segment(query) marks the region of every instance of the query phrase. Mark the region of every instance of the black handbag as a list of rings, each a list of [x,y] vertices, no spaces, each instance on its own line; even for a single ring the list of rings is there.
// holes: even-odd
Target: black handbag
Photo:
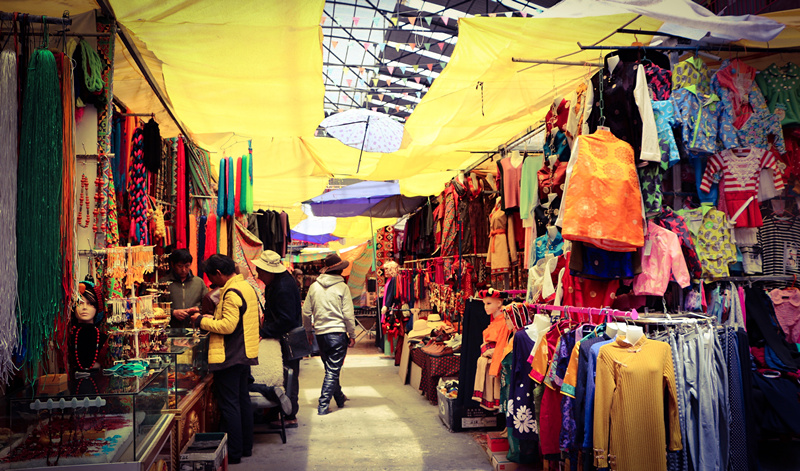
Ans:
[[[293,329],[287,333],[281,336],[280,341],[285,358],[289,360],[295,360],[312,355],[319,354],[320,350],[315,336],[312,336],[312,343],[309,343],[305,327],[301,326]]]

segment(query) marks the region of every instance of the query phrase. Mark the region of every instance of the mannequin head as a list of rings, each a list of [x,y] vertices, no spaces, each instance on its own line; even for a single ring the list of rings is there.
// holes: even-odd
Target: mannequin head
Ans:
[[[393,278],[397,276],[399,268],[399,266],[396,262],[392,261],[387,261],[383,266],[384,271],[386,276]]]
[[[482,299],[486,313],[493,318],[499,315],[502,315],[502,308],[504,301],[508,296],[505,292],[496,290],[492,288],[485,290],[481,290],[477,295]]]
[[[97,316],[98,312],[102,313],[102,309],[94,284],[88,281],[79,282],[79,290],[80,296],[75,310],[74,321],[79,324],[94,324]]]

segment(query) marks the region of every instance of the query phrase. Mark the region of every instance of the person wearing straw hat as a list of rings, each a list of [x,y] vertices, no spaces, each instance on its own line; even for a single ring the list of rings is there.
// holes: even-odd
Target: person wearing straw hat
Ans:
[[[259,258],[252,261],[256,268],[258,277],[265,285],[265,306],[264,319],[260,329],[260,337],[265,338],[278,339],[293,329],[302,326],[301,301],[299,289],[293,275],[289,273],[281,261],[281,256],[273,251],[267,250],[262,252]],[[298,397],[299,393],[299,373],[300,359],[290,360],[284,350],[283,364],[286,368],[290,368],[294,371],[293,384],[285,389],[292,391],[290,398],[292,405],[292,412],[285,417],[286,428],[294,428],[298,427],[296,416],[299,409]],[[284,383],[288,379],[284,370]]]
[[[316,336],[325,370],[325,377],[322,385],[317,414],[324,415],[328,413],[331,399],[335,399],[337,406],[342,409],[348,399],[341,389],[339,378],[348,347],[355,347],[355,323],[354,310],[351,293],[341,274],[350,263],[342,260],[337,254],[330,254],[324,260],[320,275],[310,288],[303,307],[303,324],[311,342],[312,328]]]

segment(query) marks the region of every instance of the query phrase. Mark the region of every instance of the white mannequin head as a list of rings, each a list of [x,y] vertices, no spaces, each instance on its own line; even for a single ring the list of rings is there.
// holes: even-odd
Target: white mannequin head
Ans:
[[[504,299],[507,298],[507,293],[490,288],[486,290],[482,290],[478,293],[478,297],[483,301],[485,310],[488,315],[493,318],[502,314],[501,308],[503,304]]]
[[[399,268],[399,266],[396,262],[392,261],[388,261],[383,265],[384,271],[386,276],[392,278],[397,276]]]
[[[96,307],[93,304],[85,295],[81,295],[75,312],[76,321],[79,323],[88,324],[92,324],[96,315],[97,311]]]

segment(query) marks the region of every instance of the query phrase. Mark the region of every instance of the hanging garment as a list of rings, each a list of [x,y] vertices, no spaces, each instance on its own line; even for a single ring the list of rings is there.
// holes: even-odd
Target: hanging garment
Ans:
[[[791,216],[787,217],[776,216],[775,214],[764,217],[763,224],[758,230],[758,243],[761,248],[761,252],[763,268],[763,274],[768,276],[800,274],[800,218]]]
[[[456,212],[459,198],[453,184],[448,184],[443,193],[443,203],[436,209],[442,213],[441,220],[442,227],[441,238],[441,256],[451,256],[456,254],[457,247],[456,242],[458,231],[458,221]]]
[[[505,212],[497,205],[489,217],[490,229],[491,229],[489,247],[487,255],[487,263],[491,268],[493,274],[504,273],[508,273],[511,264],[517,262],[517,254],[515,234],[513,228],[509,223],[509,219]]]
[[[603,250],[582,242],[573,242],[570,254],[569,272],[571,276],[605,281],[610,280],[629,279],[641,272],[641,258],[638,252],[612,252]]]
[[[671,167],[680,160],[680,156],[673,130],[678,124],[677,114],[673,100],[665,100],[663,101],[654,101],[652,105],[655,116],[656,125],[658,133],[659,145],[661,153],[661,164],[666,168]]]
[[[701,93],[708,93],[710,89],[712,74],[710,70],[701,58],[694,56],[674,65],[672,72],[673,90],[694,86]]]
[[[732,127],[728,116],[723,114],[719,96],[713,93],[700,91],[697,85],[692,85],[673,91],[671,98],[675,106],[676,118],[681,126],[682,132],[681,140],[684,147],[689,152],[714,154],[717,150],[717,138],[722,127]]]
[[[644,69],[630,54],[620,53],[620,60],[615,67],[611,68],[608,63],[612,55],[606,56],[604,69],[592,78],[594,105],[588,120],[590,132],[594,133],[600,124],[601,112],[605,118],[604,124],[609,128],[612,134],[632,147],[635,160],[654,161],[661,161],[657,131]],[[602,72],[603,107],[601,111],[600,105],[600,78]]]
[[[544,163],[544,156],[538,155],[526,156],[522,166],[521,180],[520,185],[520,215],[523,221],[524,227],[533,227],[534,209],[539,203],[539,181],[537,176]]]
[[[567,137],[570,148],[578,136],[584,134],[589,134],[589,129],[587,121],[589,115],[591,111],[591,106],[593,102],[591,90],[588,86],[592,83],[588,81],[578,85],[575,91],[567,97],[570,104],[567,122],[564,131]]]
[[[667,68],[660,67],[652,62],[648,60],[643,62],[644,69],[648,87],[650,94],[652,100],[667,100],[670,98],[672,89],[672,72]]]
[[[621,339],[601,348],[597,362],[594,419],[594,446],[595,466],[608,467],[617,471],[640,470],[645,462],[648,470],[667,471],[665,450],[681,450],[682,446],[673,362],[670,346],[663,342],[653,341],[643,337],[632,347]],[[667,403],[670,437],[666,436],[664,406],[666,402]],[[642,424],[650,424],[649,433],[642,433]]]
[[[738,59],[731,61],[724,61],[721,68],[712,79],[711,86],[713,92],[720,97],[722,112],[722,122],[731,123],[733,127],[721,126],[719,138],[722,142],[725,148],[742,147],[754,147],[765,148],[769,146],[771,137],[779,153],[786,153],[780,119],[777,115],[769,112],[763,95],[755,82],[756,70]]]
[[[800,124],[800,67],[793,63],[789,63],[781,66],[774,63],[756,75],[755,80],[765,98],[769,111],[777,116],[783,126],[794,124]]]
[[[671,277],[683,288],[690,286],[690,276],[684,259],[681,250],[677,235],[657,225],[651,221],[648,225],[648,232],[642,252],[642,273],[636,276],[633,283],[633,294],[638,295],[663,296]]]
[[[723,212],[719,211],[708,205],[704,205],[699,208],[682,210],[675,212],[684,219],[695,243],[698,256],[701,263],[704,278],[710,279],[729,276],[729,265],[736,262],[736,249],[733,243],[730,229],[727,217]]]
[[[776,190],[782,190],[785,186],[774,152],[766,149],[751,147],[743,148],[727,149],[709,158],[701,183],[700,190],[708,192],[713,180],[721,178],[724,191],[726,214],[731,217],[738,212],[747,202],[747,206],[736,220],[736,227],[759,227],[762,223],[762,216],[757,204],[757,196],[761,169],[767,168],[772,170]]]
[[[567,172],[566,193],[563,199],[558,219],[563,222],[562,235],[565,239],[587,242],[605,250],[622,252],[633,251],[644,244],[642,205],[642,197],[634,164],[633,153],[630,146],[607,131],[600,130],[593,134],[578,137]]]
[[[473,395],[473,387],[475,382],[477,361],[481,354],[481,347],[483,340],[483,331],[490,325],[490,320],[484,309],[483,302],[479,300],[467,299],[463,314],[463,330],[459,374],[459,394],[455,401],[457,407],[478,406],[471,399]]]
[[[785,290],[775,289],[770,292],[770,297],[773,303],[777,320],[785,335],[788,342],[796,344],[800,343],[800,290],[795,288]]]
[[[663,207],[660,213],[652,218],[652,222],[659,226],[669,230],[677,235],[679,240],[686,264],[691,276],[695,280],[699,280],[702,275],[702,267],[696,250],[695,243],[684,219],[673,212],[671,208],[667,207]]]
[[[521,187],[522,171],[524,160],[520,159],[518,166],[514,166],[510,157],[506,157],[497,162],[498,168],[502,168],[502,186],[504,209],[507,210],[514,208],[519,208],[520,204],[520,191]]]
[[[566,258],[567,266],[560,275],[560,281],[559,290],[562,294],[560,300],[557,292],[556,299],[556,305],[599,308],[606,307],[610,307],[616,296],[616,292],[620,285],[619,280],[598,280],[571,276],[569,268],[569,261],[571,254],[567,253]]]
[[[534,346],[537,332],[533,330],[522,329],[514,335],[513,343],[514,347],[513,351],[512,376],[510,380],[510,392],[507,404],[506,424],[508,428],[515,437],[525,440],[538,440],[539,427],[534,414],[534,399],[531,393],[535,385],[529,375],[530,365],[527,361],[527,357]]]
[[[650,162],[646,166],[637,168],[645,213],[650,214],[659,213],[663,202],[662,184],[665,171],[661,163]]]
[[[472,399],[479,402],[482,407],[488,410],[496,410],[500,407],[499,399],[500,385],[499,374],[504,356],[503,353],[510,334],[503,315],[494,318],[482,334],[483,339],[482,350],[494,349],[492,357],[480,356],[477,361],[477,368],[474,385]]]

